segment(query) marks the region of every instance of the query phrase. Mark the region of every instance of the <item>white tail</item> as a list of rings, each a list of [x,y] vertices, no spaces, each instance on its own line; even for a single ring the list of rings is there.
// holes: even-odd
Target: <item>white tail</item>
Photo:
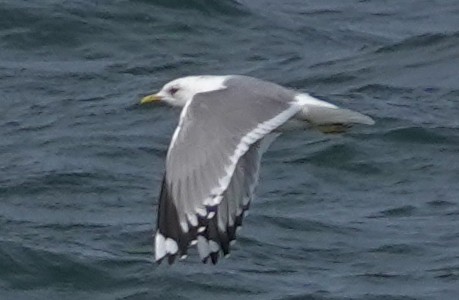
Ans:
[[[343,109],[324,101],[317,99],[306,94],[298,94],[295,98],[302,107],[302,111],[299,115],[299,117],[311,123],[316,125],[339,124],[361,124],[372,125],[375,123],[373,119],[365,115],[358,112],[347,109]]]

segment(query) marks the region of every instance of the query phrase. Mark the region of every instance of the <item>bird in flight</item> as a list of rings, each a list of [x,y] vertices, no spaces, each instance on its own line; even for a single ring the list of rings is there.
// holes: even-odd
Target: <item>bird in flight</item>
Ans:
[[[182,108],[178,125],[174,132],[167,152],[165,172],[163,177],[158,207],[157,226],[155,237],[155,258],[158,263],[166,258],[171,265],[177,257],[186,259],[189,246],[196,245],[201,260],[205,263],[210,259],[216,265],[220,255],[229,255],[230,245],[235,241],[237,228],[241,226],[245,213],[249,208],[258,178],[262,154],[281,133],[290,130],[309,128],[317,128],[325,132],[342,132],[351,124],[362,124],[371,125],[375,122],[366,115],[347,109],[340,108],[332,104],[274,83],[247,76],[228,75],[226,76],[190,76],[176,79],[166,84],[158,93],[147,96],[141,100],[141,104],[160,101]]]

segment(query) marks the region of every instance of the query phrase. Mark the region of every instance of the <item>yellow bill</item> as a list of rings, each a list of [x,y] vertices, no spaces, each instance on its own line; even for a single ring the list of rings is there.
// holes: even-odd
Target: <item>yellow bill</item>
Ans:
[[[160,96],[156,94],[154,94],[146,96],[141,99],[140,104],[144,104],[154,102],[159,101],[161,100],[161,96]]]

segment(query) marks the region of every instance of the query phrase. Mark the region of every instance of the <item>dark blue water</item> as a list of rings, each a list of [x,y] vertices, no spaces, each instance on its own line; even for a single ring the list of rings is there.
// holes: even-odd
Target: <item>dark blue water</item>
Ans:
[[[190,0],[44,1],[0,0],[0,299],[409,299],[457,299],[459,287],[459,3],[454,0],[360,1]],[[231,257],[214,266],[202,265],[194,252],[187,260],[171,267],[153,263],[152,243],[157,201],[167,147],[179,113],[167,107],[139,107],[138,99],[171,79],[192,74],[242,74],[258,77],[314,94],[329,101],[370,115],[378,122],[373,127],[357,127],[344,136],[329,136],[311,132],[286,133],[264,157],[260,187]]]

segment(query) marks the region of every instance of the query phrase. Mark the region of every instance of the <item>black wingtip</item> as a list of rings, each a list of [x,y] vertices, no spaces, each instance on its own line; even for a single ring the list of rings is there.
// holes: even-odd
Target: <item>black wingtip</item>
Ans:
[[[213,265],[216,265],[218,261],[219,257],[219,252],[214,252],[210,253],[211,260]]]
[[[169,265],[172,265],[175,261],[176,257],[175,253],[174,255],[168,255],[168,261]]]

